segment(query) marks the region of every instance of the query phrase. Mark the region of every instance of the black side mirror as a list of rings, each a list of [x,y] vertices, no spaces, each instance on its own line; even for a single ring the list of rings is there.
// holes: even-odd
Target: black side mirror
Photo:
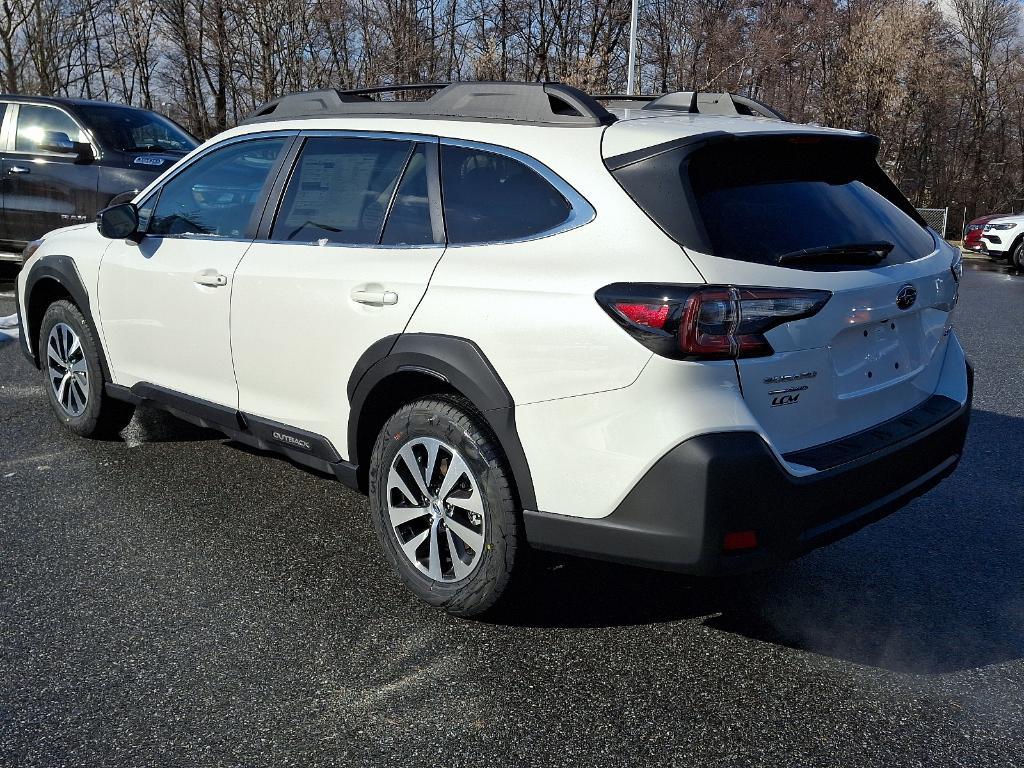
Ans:
[[[129,239],[138,240],[142,236],[138,231],[139,222],[137,209],[133,203],[123,203],[108,207],[100,211],[97,216],[97,224],[99,232],[105,237],[111,239]]]
[[[87,142],[73,142],[66,133],[58,131],[44,131],[42,138],[37,145],[40,150],[50,152],[73,155],[79,160],[93,160],[92,146]]]
[[[38,143],[39,149],[46,151],[67,154],[77,154],[77,149],[75,144],[66,133],[57,131],[44,131],[41,139]]]

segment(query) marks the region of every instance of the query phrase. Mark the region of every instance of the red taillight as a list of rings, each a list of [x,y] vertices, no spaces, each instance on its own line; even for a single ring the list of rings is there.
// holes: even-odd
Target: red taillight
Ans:
[[[665,304],[630,303],[622,302],[614,305],[615,309],[621,313],[628,320],[638,325],[658,329],[663,329],[669,315],[670,306]]]
[[[822,308],[831,296],[828,291],[724,286],[664,286],[648,284],[614,284],[597,291],[596,298],[605,310],[636,338],[654,351],[665,356],[690,359],[725,359],[772,355],[773,349],[763,334],[780,324],[812,316]]]
[[[723,551],[737,551],[753,549],[757,548],[758,544],[756,533],[754,530],[739,531],[726,533],[723,540]]]
[[[695,292],[688,298],[680,321],[678,333],[679,348],[685,355],[705,358],[723,358],[734,357],[734,339],[732,331],[735,326],[736,310],[732,289],[702,289]]]

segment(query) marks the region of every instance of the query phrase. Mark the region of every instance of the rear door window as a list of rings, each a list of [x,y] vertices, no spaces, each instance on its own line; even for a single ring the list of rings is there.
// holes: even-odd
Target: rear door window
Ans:
[[[306,141],[290,179],[272,230],[271,240],[349,244],[379,244],[386,216],[400,178],[414,148],[413,142],[379,139],[332,137],[312,137]],[[410,237],[413,233],[402,233],[402,237]]]
[[[567,200],[537,172],[515,159],[499,154],[471,148],[442,145],[441,176],[446,230],[449,244],[481,243],[522,239],[543,234],[566,221],[572,211]]]
[[[406,167],[389,213],[381,241],[385,245],[426,245],[435,243],[430,214],[428,176],[428,152],[436,152],[436,145],[421,144],[417,145]]]

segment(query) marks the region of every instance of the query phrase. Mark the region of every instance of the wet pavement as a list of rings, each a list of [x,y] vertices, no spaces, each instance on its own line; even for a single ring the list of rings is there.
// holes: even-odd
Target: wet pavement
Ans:
[[[529,598],[499,622],[458,620],[415,602],[388,569],[369,523],[365,500],[339,484],[151,411],[140,411],[119,442],[91,442],[71,436],[52,419],[39,379],[12,343],[0,343],[0,766],[595,765],[1024,765],[1024,276],[973,258],[968,263],[955,325],[978,370],[975,408],[964,461],[955,475],[900,513],[768,575],[733,583],[693,583],[675,576],[566,558],[541,558],[531,569]],[[0,274],[0,318],[13,312],[8,271]]]

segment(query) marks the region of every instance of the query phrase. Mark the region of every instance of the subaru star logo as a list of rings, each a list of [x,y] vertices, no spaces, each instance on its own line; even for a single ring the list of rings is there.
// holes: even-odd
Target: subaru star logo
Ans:
[[[908,284],[901,288],[897,295],[896,304],[899,309],[903,310],[907,310],[915,303],[917,296],[917,291],[913,286]]]

